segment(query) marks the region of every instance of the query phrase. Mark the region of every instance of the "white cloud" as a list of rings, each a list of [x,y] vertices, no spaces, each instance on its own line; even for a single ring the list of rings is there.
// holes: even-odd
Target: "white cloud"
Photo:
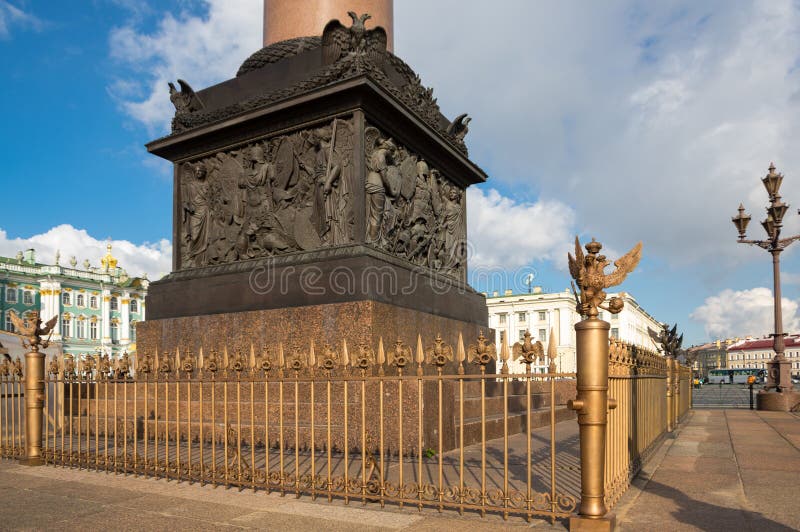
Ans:
[[[43,26],[43,22],[37,17],[13,5],[9,2],[5,0],[0,0],[0,39],[6,39],[10,37],[11,27],[16,26],[33,29],[38,32]]]
[[[727,289],[714,296],[708,297],[703,304],[690,314],[691,319],[702,323],[708,336],[714,338],[742,337],[747,335],[762,336],[774,332],[774,302],[772,291],[762,286],[754,289],[736,291]],[[783,329],[788,332],[797,332],[800,328],[800,316],[798,316],[798,303],[782,297]]]
[[[0,256],[15,257],[19,251],[31,248],[35,249],[37,262],[49,264],[54,264],[56,252],[60,252],[60,265],[68,265],[71,257],[75,257],[80,268],[87,258],[94,267],[100,267],[99,260],[106,252],[107,241],[94,238],[82,229],[77,229],[67,223],[52,228],[44,233],[25,238],[9,238],[4,230],[0,229]],[[118,265],[134,277],[146,273],[151,280],[157,279],[171,271],[172,244],[167,240],[163,239],[155,243],[135,244],[126,240],[112,240],[112,253],[119,261]]]
[[[735,232],[729,220],[741,200],[758,220],[767,198],[758,179],[772,160],[788,174],[783,193],[787,199],[800,197],[800,154],[794,148],[800,140],[797,117],[800,106],[800,5],[790,0],[753,0],[737,2],[734,9],[725,0],[644,2],[631,0],[607,3],[505,1],[496,11],[472,2],[410,0],[396,4],[396,49],[435,91],[440,103],[449,116],[467,110],[474,117],[467,140],[474,160],[490,171],[490,184],[529,194],[560,198],[575,209],[578,226],[587,228],[601,240],[612,239],[626,247],[642,239],[650,255],[672,266],[702,267],[711,262],[757,260],[735,243]],[[792,211],[786,232],[800,227]],[[762,229],[754,223],[751,234]]]
[[[489,184],[507,194],[513,189],[515,207],[542,196],[562,201],[537,203],[545,216],[570,210],[570,226],[626,249],[642,239],[647,256],[670,267],[688,267],[684,273],[697,276],[706,265],[760,260],[760,254],[737,245],[729,217],[742,200],[755,220],[750,233],[756,235],[766,197],[758,180],[772,159],[787,174],[782,193],[792,203],[800,192],[800,153],[792,148],[800,141],[800,68],[800,5],[790,0],[741,0],[733,10],[727,0],[646,2],[636,0],[602,3],[504,1],[501,9],[490,9],[483,3],[454,0],[405,0],[395,3],[395,49],[434,91],[448,117],[467,111],[474,117],[467,140],[474,160],[491,173]],[[111,54],[134,71],[118,85],[121,104],[128,114],[151,128],[166,131],[173,112],[165,83],[180,77],[199,89],[232,77],[243,59],[260,47],[262,2],[258,0],[203,0],[207,15],[166,14],[153,32],[145,33],[130,25],[111,32]],[[565,251],[573,231],[543,233],[549,222],[524,221],[524,240],[508,238],[501,228],[487,228],[491,216],[476,209],[481,201],[502,209],[490,193],[470,192],[470,238],[477,243],[475,261],[516,265],[523,256],[551,259],[561,268],[564,256],[550,244],[565,235]],[[800,229],[800,221],[792,210],[787,217],[786,233]],[[509,216],[494,217],[504,223]]]
[[[571,208],[561,202],[553,200],[541,200],[534,203],[523,203],[503,196],[494,189],[485,191],[472,187],[467,192],[468,220],[468,235],[472,253],[470,260],[470,267],[500,267],[511,269],[529,264],[534,260],[551,260],[555,258],[565,263],[566,252],[573,230],[575,215]]]
[[[141,33],[133,25],[114,29],[110,36],[111,56],[132,69],[131,76],[114,80],[108,90],[115,95],[125,112],[148,127],[151,132],[166,133],[175,110],[170,103],[167,82],[183,78],[194,88],[198,90],[234,76],[240,64],[251,54],[260,48],[262,27],[261,11],[263,4],[260,0],[207,0],[202,3],[208,9],[207,14],[201,17],[184,12],[178,14],[166,13],[153,33]],[[138,93],[145,94],[143,98],[131,96]]]

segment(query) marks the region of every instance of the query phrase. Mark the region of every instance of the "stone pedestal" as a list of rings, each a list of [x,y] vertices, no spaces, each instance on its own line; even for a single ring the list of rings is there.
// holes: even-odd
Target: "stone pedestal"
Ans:
[[[175,111],[171,134],[147,144],[148,151],[174,163],[173,240],[173,273],[149,285],[146,321],[137,325],[137,356],[192,351],[243,353],[283,347],[287,359],[310,348],[312,340],[320,353],[329,345],[338,350],[346,340],[353,359],[362,344],[375,352],[381,338],[388,352],[398,339],[414,350],[419,336],[427,349],[438,334],[454,349],[460,332],[466,345],[474,343],[482,329],[491,342],[485,298],[467,285],[466,187],[486,180],[486,174],[469,159],[464,139],[470,119],[464,114],[450,120],[443,115],[432,92],[405,62],[391,53],[391,2],[373,2],[375,20],[390,27],[373,27],[360,12],[350,20],[324,22],[304,36],[282,32],[287,24],[293,31],[303,31],[293,2],[269,1],[267,12],[274,11],[266,32],[270,44],[249,57],[231,80],[196,91],[183,79],[169,88]],[[319,2],[322,13],[338,12],[343,2]],[[449,384],[444,409],[453,409],[452,388]],[[428,383],[423,397],[411,403],[430,405]],[[405,374],[417,371],[411,360]],[[271,43],[282,36],[297,38]],[[456,372],[452,362],[444,371]],[[273,17],[282,8],[285,17]]]
[[[800,409],[800,392],[793,390],[783,392],[769,391],[761,391],[756,394],[756,406],[757,410],[790,412]]]

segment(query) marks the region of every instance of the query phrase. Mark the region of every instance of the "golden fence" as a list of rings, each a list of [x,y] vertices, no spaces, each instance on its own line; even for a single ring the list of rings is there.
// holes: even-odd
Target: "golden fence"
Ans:
[[[679,420],[683,418],[687,412],[691,409],[692,401],[693,385],[692,387],[693,376],[691,367],[687,366],[679,366],[678,370],[679,374],[679,391],[677,405],[678,403],[678,412],[677,419]]]
[[[691,370],[660,354],[637,346],[611,339],[609,349],[609,397],[615,399],[617,406],[609,411],[607,431],[605,482],[605,499],[609,508],[613,506],[627,489],[660,440],[688,410],[691,404]]]
[[[25,453],[25,417],[23,363],[18,359],[14,360],[4,359],[0,365],[0,457],[11,458],[23,457]]]
[[[508,373],[508,349],[502,349],[499,363],[490,341],[482,336],[466,349],[460,338],[455,349],[436,339],[425,349],[420,337],[415,350],[398,341],[388,349],[360,345],[352,356],[345,342],[337,349],[329,345],[317,353],[314,345],[285,354],[282,345],[243,353],[178,351],[117,362],[90,356],[77,361],[68,356],[49,361],[44,382],[45,419],[42,454],[46,463],[173,480],[325,498],[464,511],[556,519],[568,516],[575,510],[580,491],[577,425],[557,422],[575,417],[564,405],[575,393],[575,374],[531,373],[528,359],[526,374]],[[500,374],[494,372],[495,363],[503,364]]]
[[[589,493],[581,483],[584,472],[597,471],[598,492],[607,509],[616,503],[661,440],[691,408],[692,370],[660,354],[611,339],[608,354],[608,404],[604,454],[581,456],[578,429],[590,400],[580,394],[580,374],[576,393],[576,373],[556,373],[553,359],[548,373],[531,373],[531,365],[544,356],[519,349],[518,356],[527,372],[513,375],[508,370],[509,350],[505,344],[498,358],[491,342],[482,335],[466,349],[460,336],[455,350],[437,337],[425,349],[420,337],[414,350],[399,340],[388,349],[359,345],[352,356],[345,342],[316,351],[313,342],[305,350],[293,346],[286,355],[282,345],[229,354],[227,350],[192,353],[187,350],[116,360],[90,355],[53,357],[43,370],[41,357],[36,371],[24,369],[20,360],[0,362],[0,457],[173,480],[325,498],[453,510],[554,519],[571,516]],[[42,423],[25,424],[25,411],[41,413]],[[25,388],[38,400],[25,403]]]

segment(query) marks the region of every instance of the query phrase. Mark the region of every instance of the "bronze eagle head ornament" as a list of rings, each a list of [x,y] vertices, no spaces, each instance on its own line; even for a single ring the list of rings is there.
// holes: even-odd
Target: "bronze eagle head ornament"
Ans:
[[[599,313],[598,308],[604,309],[613,314],[617,314],[622,310],[624,303],[622,299],[618,297],[611,298],[606,306],[602,305],[607,296],[605,289],[622,283],[628,274],[635,269],[641,258],[642,243],[640,242],[627,253],[613,263],[617,267],[611,274],[605,274],[604,270],[610,263],[604,255],[598,255],[603,245],[594,239],[585,245],[588,254],[583,254],[579,239],[576,235],[575,242],[575,256],[568,252],[569,271],[578,288],[573,284],[573,291],[575,295],[577,312],[582,316],[595,319]]]

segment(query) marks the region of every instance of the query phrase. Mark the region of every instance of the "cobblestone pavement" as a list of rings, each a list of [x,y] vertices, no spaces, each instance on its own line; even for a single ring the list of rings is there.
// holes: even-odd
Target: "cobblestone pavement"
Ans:
[[[695,408],[715,407],[732,408],[749,408],[749,396],[750,392],[747,385],[739,384],[707,384],[699,388],[692,389],[692,401]],[[754,387],[754,394],[758,392],[759,387]]]

